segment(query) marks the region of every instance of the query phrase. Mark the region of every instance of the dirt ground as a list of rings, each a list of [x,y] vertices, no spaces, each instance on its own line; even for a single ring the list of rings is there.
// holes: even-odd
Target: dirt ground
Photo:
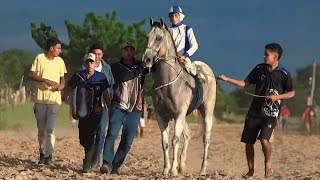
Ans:
[[[54,157],[55,165],[51,167],[36,165],[38,155],[37,151],[38,147],[36,131],[30,132],[24,131],[20,132],[6,131],[0,131],[0,178],[7,179],[98,179],[172,179],[161,175],[163,164],[163,157],[161,147],[161,140],[159,129],[155,122],[151,122],[146,129],[144,138],[136,138],[132,148],[121,170],[121,175],[103,175],[97,172],[82,174],[81,171],[83,152],[82,148],[79,144],[77,127],[70,129],[58,129],[56,132],[56,143]],[[208,175],[204,176],[199,176],[202,157],[202,145],[200,133],[201,125],[197,124],[190,125],[192,132],[192,139],[189,147],[187,162],[187,174],[176,177],[173,179],[241,179],[241,175],[247,171],[246,161],[244,151],[244,144],[239,142],[243,124],[228,124],[216,123],[213,128],[212,141],[209,154]],[[274,147],[272,159],[274,172],[274,176],[267,179],[301,179],[305,180],[314,179],[320,179],[320,135],[305,135],[298,132],[282,133],[279,129],[275,133]],[[256,171],[254,179],[263,179],[264,166],[260,143],[257,142],[255,146],[255,163]]]

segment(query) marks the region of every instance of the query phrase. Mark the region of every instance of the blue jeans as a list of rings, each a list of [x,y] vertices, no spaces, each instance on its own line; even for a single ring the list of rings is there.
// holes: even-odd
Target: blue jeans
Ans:
[[[99,127],[97,134],[97,142],[95,146],[96,146],[94,154],[93,161],[98,162],[99,164],[100,156],[100,155],[102,151],[104,143],[105,137],[106,128],[109,120],[108,110],[107,109],[103,107],[102,115],[100,120]]]
[[[141,113],[139,112],[128,112],[124,110],[117,108],[113,108],[108,130],[107,135],[105,141],[103,155],[103,163],[109,166],[113,169],[118,169],[122,164],[132,145],[134,138],[136,134],[138,125],[139,125]],[[118,148],[115,155],[114,152],[114,145],[119,133],[121,126],[123,126],[121,140]]]

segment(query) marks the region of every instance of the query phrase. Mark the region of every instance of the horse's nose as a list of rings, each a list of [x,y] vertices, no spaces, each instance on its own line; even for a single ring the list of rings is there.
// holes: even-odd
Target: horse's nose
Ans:
[[[151,61],[150,57],[149,59],[148,57],[146,60],[146,63],[150,63]]]

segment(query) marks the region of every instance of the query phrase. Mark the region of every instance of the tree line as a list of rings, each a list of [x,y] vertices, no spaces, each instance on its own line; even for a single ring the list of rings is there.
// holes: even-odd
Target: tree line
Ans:
[[[97,15],[93,12],[86,14],[84,21],[81,25],[75,24],[69,20],[65,20],[64,22],[67,29],[69,42],[62,44],[63,49],[61,56],[65,61],[68,71],[67,80],[71,74],[80,68],[83,55],[88,52],[90,46],[94,43],[100,43],[104,49],[104,59],[109,63],[120,59],[120,45],[125,42],[129,41],[135,44],[137,52],[137,59],[141,59],[147,45],[147,33],[144,29],[145,20],[129,24],[119,21],[116,11],[112,11],[111,13],[107,13],[103,16]],[[22,76],[29,68],[34,59],[34,54],[25,50],[15,49],[11,49],[0,53],[0,81],[1,85],[0,90],[6,87],[17,89],[19,85]],[[246,91],[253,91],[252,87],[245,89],[237,89],[228,94],[223,90],[218,81],[217,92],[217,97],[215,115],[220,118],[223,117],[223,113],[229,112],[239,114],[244,113],[243,109],[248,109],[252,98],[243,92]],[[298,115],[306,105],[307,97],[310,93],[309,77],[312,75],[312,65],[307,66],[297,70],[297,74],[294,80],[296,94],[295,98],[286,102],[287,106],[291,109],[292,113]],[[45,45],[47,39],[52,37],[59,38],[59,35],[54,28],[44,22],[37,23],[31,22],[31,35],[35,42],[40,48],[44,49]],[[152,86],[153,82],[150,76],[146,80],[145,90],[146,100],[151,103]],[[316,75],[315,101],[320,99],[318,83],[320,79],[320,72],[318,71]],[[31,89],[32,85],[28,83],[27,89]]]

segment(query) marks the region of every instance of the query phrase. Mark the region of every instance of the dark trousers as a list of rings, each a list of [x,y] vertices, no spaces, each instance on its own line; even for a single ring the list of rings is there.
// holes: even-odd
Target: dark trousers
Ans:
[[[78,126],[79,130],[79,139],[80,143],[84,148],[86,154],[87,154],[89,150],[93,147],[93,145],[97,143],[97,134],[99,129],[99,125],[101,116],[97,116],[91,115],[83,118],[79,118],[79,122]]]

